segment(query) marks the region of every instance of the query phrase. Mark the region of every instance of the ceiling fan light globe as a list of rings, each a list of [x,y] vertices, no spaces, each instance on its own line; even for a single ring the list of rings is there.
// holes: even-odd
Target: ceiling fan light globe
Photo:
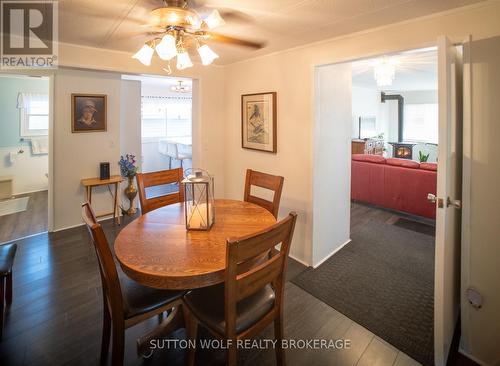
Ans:
[[[146,44],[141,47],[141,48],[137,53],[132,56],[132,58],[139,60],[142,64],[146,66],[150,66],[151,64],[151,60],[154,52],[153,48]]]
[[[177,54],[177,64],[176,66],[178,70],[183,70],[189,68],[193,66],[193,64],[189,56],[188,52],[184,51]]]
[[[214,9],[204,20],[205,24],[210,28],[208,29],[212,29],[225,24],[225,22],[218,11],[219,10]]]
[[[170,60],[176,56],[177,54],[176,43],[175,39],[172,35],[168,34],[162,38],[162,39],[156,46],[155,48],[158,55],[161,59],[166,60]]]
[[[201,58],[202,62],[204,66],[210,65],[215,59],[219,58],[219,54],[218,56],[208,45],[204,44],[198,48],[198,52]]]

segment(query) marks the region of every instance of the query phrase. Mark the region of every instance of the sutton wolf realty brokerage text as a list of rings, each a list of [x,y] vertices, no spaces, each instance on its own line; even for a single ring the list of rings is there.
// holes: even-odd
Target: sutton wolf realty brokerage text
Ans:
[[[165,339],[154,339],[150,341],[150,349],[186,349],[199,347],[203,349],[228,349],[234,345],[239,349],[261,349],[276,348],[279,341],[274,339],[253,339],[233,340],[201,339],[197,341],[193,340]],[[282,349],[309,349],[313,350],[326,349],[351,349],[351,339],[340,339],[336,340],[330,339],[284,339],[280,341]]]

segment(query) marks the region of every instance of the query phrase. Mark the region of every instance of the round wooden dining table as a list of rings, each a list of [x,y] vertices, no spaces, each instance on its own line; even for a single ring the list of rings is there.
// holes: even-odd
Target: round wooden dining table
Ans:
[[[211,229],[207,231],[187,231],[185,225],[184,203],[173,204],[157,209],[139,217],[129,224],[120,232],[115,241],[114,246],[116,256],[124,272],[132,279],[144,285],[161,289],[191,289],[203,287],[223,282],[226,265],[226,239],[230,237],[239,237],[255,233],[272,225],[276,222],[275,217],[267,210],[257,205],[242,201],[224,200],[215,200],[215,221]]]

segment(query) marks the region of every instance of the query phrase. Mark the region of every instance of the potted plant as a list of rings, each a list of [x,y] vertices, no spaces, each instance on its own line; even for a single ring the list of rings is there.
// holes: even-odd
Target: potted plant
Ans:
[[[134,155],[130,154],[126,154],[125,157],[121,156],[119,163],[121,175],[126,178],[128,178],[128,184],[124,192],[130,202],[129,209],[122,211],[129,216],[135,214],[137,210],[134,205],[134,200],[137,194],[137,189],[134,185],[134,177],[136,176],[138,169],[137,162]]]
[[[422,163],[427,162],[429,157],[430,153],[425,154],[421,151],[419,151],[419,162]]]

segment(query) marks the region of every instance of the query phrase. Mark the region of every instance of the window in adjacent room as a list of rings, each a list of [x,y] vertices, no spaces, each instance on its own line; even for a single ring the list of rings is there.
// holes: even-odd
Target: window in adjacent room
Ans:
[[[49,98],[47,94],[20,93],[18,97],[18,108],[20,111],[20,135],[23,137],[40,136],[44,136],[48,135],[49,123]]]
[[[177,97],[166,97],[142,96],[142,140],[150,139],[173,138],[191,138],[192,131],[191,114],[191,98]]]
[[[406,104],[404,114],[403,139],[404,141],[430,143],[438,144],[438,103],[430,103],[428,104]]]

